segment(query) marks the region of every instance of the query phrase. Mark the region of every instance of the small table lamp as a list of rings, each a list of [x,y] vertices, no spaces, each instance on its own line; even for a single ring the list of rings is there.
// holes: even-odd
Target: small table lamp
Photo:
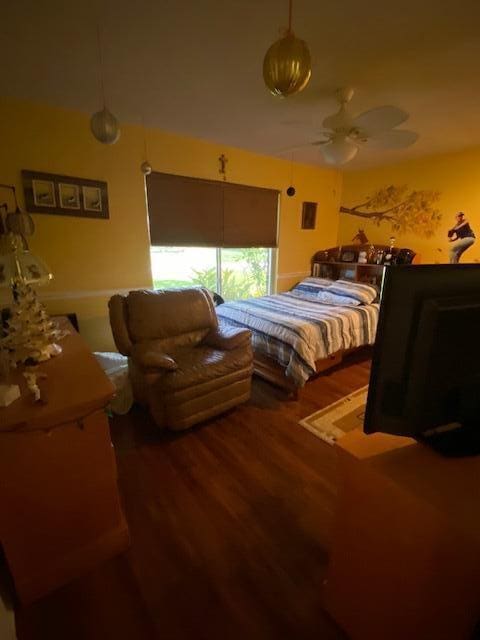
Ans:
[[[17,204],[15,212],[8,213],[6,205],[0,205],[0,288],[12,289],[13,299],[9,314],[2,314],[2,322],[0,326],[0,359],[4,361],[6,357],[10,365],[38,363],[60,353],[62,348],[53,342],[61,336],[56,326],[50,319],[45,309],[38,299],[32,286],[48,283],[52,278],[51,272],[42,260],[30,252],[26,237],[34,232],[34,224],[32,218],[27,214],[20,211]],[[12,385],[2,385],[3,406],[11,401]],[[0,407],[2,404],[2,398],[0,393]]]
[[[6,234],[0,234],[0,287],[11,287],[15,293],[15,288],[18,284],[33,285],[31,284],[40,285],[48,283],[53,276],[49,269],[42,260],[30,252],[24,236],[18,235],[10,232]]]

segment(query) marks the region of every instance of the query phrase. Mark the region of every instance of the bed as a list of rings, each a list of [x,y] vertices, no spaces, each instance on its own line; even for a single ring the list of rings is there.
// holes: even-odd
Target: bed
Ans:
[[[361,283],[310,277],[305,279],[288,292],[256,298],[225,303],[216,308],[220,323],[229,326],[249,328],[252,332],[252,339],[255,356],[255,372],[262,377],[294,393],[304,386],[308,379],[340,362],[344,354],[360,347],[374,343],[379,311],[378,290],[375,286]]]

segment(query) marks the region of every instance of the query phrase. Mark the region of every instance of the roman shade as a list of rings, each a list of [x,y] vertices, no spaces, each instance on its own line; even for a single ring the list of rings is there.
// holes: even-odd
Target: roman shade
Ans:
[[[223,193],[217,182],[161,173],[152,172],[146,179],[150,230],[150,241],[153,246],[206,246],[217,247],[219,241],[222,237],[223,217]]]
[[[199,246],[222,247],[277,247],[278,208],[278,191],[274,190],[193,178],[162,173],[152,172],[146,179],[150,230],[150,238],[152,246]]]

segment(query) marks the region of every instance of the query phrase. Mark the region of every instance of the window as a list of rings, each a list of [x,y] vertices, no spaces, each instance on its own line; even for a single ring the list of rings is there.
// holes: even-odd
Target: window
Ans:
[[[229,300],[267,295],[273,291],[273,250],[268,248],[233,248],[151,247],[152,274],[155,288],[173,287],[194,285],[203,286],[220,294],[225,300]]]

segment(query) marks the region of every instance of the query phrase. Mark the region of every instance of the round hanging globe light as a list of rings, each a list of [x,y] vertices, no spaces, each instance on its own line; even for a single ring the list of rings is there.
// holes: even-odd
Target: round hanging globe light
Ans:
[[[311,57],[308,47],[304,41],[296,37],[290,29],[284,36],[272,44],[265,56],[263,64],[263,75],[266,86],[274,96],[286,97],[302,91],[307,85],[311,76]]]
[[[118,122],[114,115],[105,107],[101,111],[97,112],[91,117],[90,124],[91,132],[98,141],[104,144],[113,144],[117,142],[120,137],[120,130]]]

